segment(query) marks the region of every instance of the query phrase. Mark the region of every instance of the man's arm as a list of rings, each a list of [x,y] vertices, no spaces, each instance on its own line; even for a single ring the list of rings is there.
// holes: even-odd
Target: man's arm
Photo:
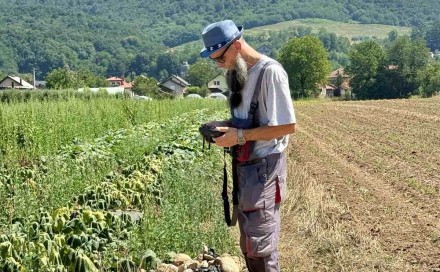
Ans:
[[[243,130],[244,138],[248,141],[266,140],[270,140],[281,137],[288,134],[291,134],[295,132],[295,124],[293,123],[294,124],[290,124],[275,126],[270,126],[258,127],[253,129],[249,129]]]
[[[275,126],[267,126],[259,127],[251,129],[243,129],[244,138],[248,141],[269,140],[281,137],[285,135],[295,133],[295,123],[283,125]],[[237,145],[237,129],[230,127],[217,127],[218,131],[225,132],[225,134],[221,136],[213,139],[218,146],[225,147],[229,147]]]

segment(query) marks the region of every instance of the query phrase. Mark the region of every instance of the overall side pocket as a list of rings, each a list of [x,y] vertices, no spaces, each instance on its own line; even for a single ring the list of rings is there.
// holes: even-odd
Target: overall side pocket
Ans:
[[[267,180],[267,165],[265,161],[260,163],[251,165],[241,166],[238,167],[239,187],[239,206],[242,211],[253,211],[265,208],[265,199],[264,194],[265,188],[265,184]]]

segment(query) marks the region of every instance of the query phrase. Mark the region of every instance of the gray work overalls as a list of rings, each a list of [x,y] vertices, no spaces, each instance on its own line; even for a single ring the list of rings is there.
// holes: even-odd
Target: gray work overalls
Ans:
[[[278,252],[277,248],[279,236],[280,222],[280,218],[279,207],[284,190],[286,175],[286,157],[284,152],[280,153],[271,154],[263,158],[257,158],[253,152],[254,142],[248,142],[243,146],[236,146],[232,149],[233,157],[233,173],[238,179],[238,219],[240,231],[240,244],[241,250],[245,257],[247,266],[250,272],[272,272],[279,271],[278,262]],[[270,65],[280,65],[275,62],[268,62],[261,70],[252,99],[250,108],[247,119],[236,118],[232,112],[232,127],[236,128],[247,129],[254,128],[260,126],[258,114],[258,98],[261,88],[262,77],[266,68]]]

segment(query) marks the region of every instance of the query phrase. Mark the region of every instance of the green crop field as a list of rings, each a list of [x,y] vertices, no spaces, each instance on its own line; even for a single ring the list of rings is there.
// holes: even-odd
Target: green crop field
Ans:
[[[153,268],[159,261],[167,258],[169,252],[183,252],[196,257],[204,245],[214,246],[218,252],[234,252],[234,242],[224,223],[219,194],[222,169],[220,148],[203,152],[198,129],[199,124],[226,114],[224,101],[202,100],[137,101],[107,97],[99,97],[88,100],[72,98],[61,101],[39,101],[0,103],[0,127],[3,135],[0,141],[0,267],[2,271],[124,271]]]

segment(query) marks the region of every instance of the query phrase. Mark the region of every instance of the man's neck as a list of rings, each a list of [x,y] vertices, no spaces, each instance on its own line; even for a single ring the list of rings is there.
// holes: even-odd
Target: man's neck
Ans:
[[[242,56],[245,61],[247,65],[248,70],[249,69],[251,68],[261,59],[262,55],[258,52],[254,50],[251,50],[249,53],[244,56]]]

